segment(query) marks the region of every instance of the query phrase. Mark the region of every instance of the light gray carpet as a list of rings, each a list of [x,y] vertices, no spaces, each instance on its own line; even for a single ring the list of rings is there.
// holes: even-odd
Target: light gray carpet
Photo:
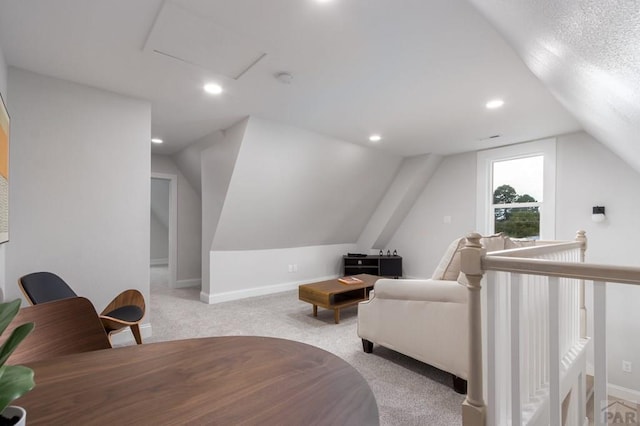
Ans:
[[[364,353],[357,332],[357,307],[343,310],[340,324],[333,324],[333,312],[319,308],[318,318],[313,318],[311,305],[297,300],[297,291],[292,291],[212,305],[208,305],[199,301],[199,288],[169,289],[167,285],[166,267],[151,267],[151,316],[153,335],[147,342],[225,335],[250,335],[280,337],[310,344],[335,354],[354,366],[368,382],[377,400],[382,425],[461,425],[461,404],[464,398],[451,389],[451,375],[382,347],[375,345],[373,354]]]

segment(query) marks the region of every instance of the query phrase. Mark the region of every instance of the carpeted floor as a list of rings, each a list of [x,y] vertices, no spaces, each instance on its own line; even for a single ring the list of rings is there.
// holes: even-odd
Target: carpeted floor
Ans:
[[[224,335],[253,335],[285,338],[310,344],[334,353],[355,367],[368,382],[377,400],[382,425],[461,425],[461,404],[464,398],[451,389],[451,375],[382,347],[375,345],[373,354],[364,353],[357,332],[357,311],[355,307],[342,311],[341,323],[336,325],[333,321],[333,312],[319,308],[318,318],[313,318],[311,305],[297,300],[297,291],[292,291],[212,305],[208,305],[199,301],[199,288],[168,289],[166,267],[151,267],[151,316],[153,335],[147,342]]]

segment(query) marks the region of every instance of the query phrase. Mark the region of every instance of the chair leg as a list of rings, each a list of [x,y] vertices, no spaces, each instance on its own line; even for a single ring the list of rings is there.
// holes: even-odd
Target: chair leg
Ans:
[[[457,376],[453,375],[452,374],[453,382],[453,388],[456,393],[462,394],[466,394],[467,392],[467,381]]]
[[[135,339],[137,344],[142,344],[142,340],[141,333],[140,329],[139,324],[134,324],[130,326],[130,327]]]
[[[365,339],[362,339],[362,343],[364,352],[367,353],[372,353],[373,349],[373,342],[369,341]]]

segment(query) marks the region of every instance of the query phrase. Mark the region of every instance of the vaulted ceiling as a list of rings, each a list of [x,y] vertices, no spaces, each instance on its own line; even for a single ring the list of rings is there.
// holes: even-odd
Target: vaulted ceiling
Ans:
[[[359,144],[370,145],[369,134],[380,133],[383,139],[373,146],[401,155],[431,153],[445,154],[485,148],[580,130],[587,120],[575,121],[582,111],[566,111],[575,105],[552,96],[561,92],[550,82],[552,92],[527,68],[526,49],[515,43],[515,51],[480,12],[466,0],[335,0],[321,3],[316,0],[0,0],[0,44],[10,65],[148,100],[152,103],[152,134],[165,140],[165,144],[153,148],[156,153],[173,153],[208,133],[229,127],[250,114]],[[526,35],[537,19],[518,29],[503,20],[526,18],[529,2],[510,2],[511,14],[490,13],[505,1],[477,0],[478,6],[511,38],[512,32]],[[220,96],[207,95],[201,88],[212,80],[225,88]],[[485,103],[495,97],[505,100],[503,109],[486,110]],[[288,85],[273,77],[284,70],[294,77]]]
[[[585,130],[640,172],[640,1],[594,0],[551,0],[533,1],[471,0],[496,27],[522,58],[524,62],[552,93],[578,120]]]

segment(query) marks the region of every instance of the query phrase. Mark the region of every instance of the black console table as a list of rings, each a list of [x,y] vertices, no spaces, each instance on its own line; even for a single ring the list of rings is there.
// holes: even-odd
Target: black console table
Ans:
[[[343,256],[344,262],[344,275],[347,276],[361,274],[367,274],[388,277],[397,278],[402,277],[402,256],[387,256],[371,255],[363,257],[349,256]]]

